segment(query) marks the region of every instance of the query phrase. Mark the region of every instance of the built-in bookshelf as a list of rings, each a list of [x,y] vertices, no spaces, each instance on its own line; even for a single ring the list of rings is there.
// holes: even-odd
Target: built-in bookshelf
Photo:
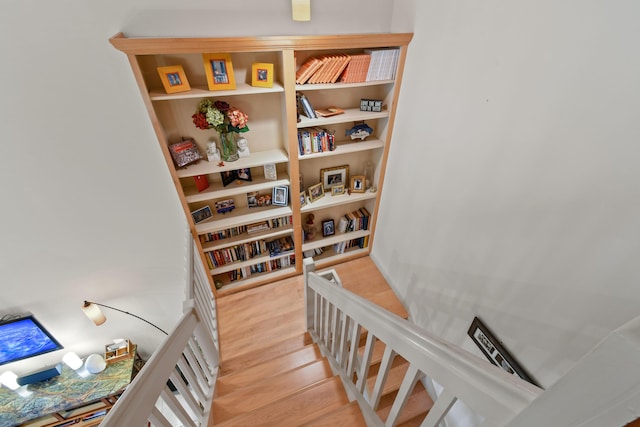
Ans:
[[[198,244],[199,254],[210,273],[211,287],[217,295],[238,291],[302,272],[301,259],[311,254],[322,266],[369,254],[373,243],[377,216],[405,57],[412,34],[380,34],[320,36],[241,38],[133,38],[118,34],[109,40],[115,47],[127,54],[191,230]],[[228,162],[207,158],[207,147],[211,141],[219,142],[216,131],[196,128],[192,118],[201,100],[209,98],[226,102],[247,114],[249,131],[240,135],[248,140],[250,154]],[[232,67],[235,86],[211,91],[202,54],[223,54]],[[321,197],[308,198],[309,188],[323,181],[322,171],[348,166],[349,175],[344,177],[344,193],[327,188]],[[177,168],[169,150],[170,144],[192,138],[203,159]],[[189,84],[189,89],[168,94],[157,68],[180,65]],[[256,63],[274,64],[270,85],[256,85],[251,67]],[[366,225],[339,229],[340,220],[356,212],[367,212]],[[309,214],[314,214],[317,232],[313,240],[305,240],[304,225]],[[273,203],[270,195],[277,188],[287,188],[287,203]],[[371,130],[366,136],[354,138],[350,135],[359,123]],[[335,234],[322,236],[322,222],[334,220]],[[300,144],[300,135],[314,135],[315,145],[308,147]],[[228,180],[228,174],[245,170],[251,178]],[[362,188],[350,188],[352,176],[365,177]],[[306,113],[299,107],[302,94],[305,100]],[[309,75],[299,79],[305,66]],[[370,101],[375,108],[361,108]],[[312,74],[307,63],[317,67]],[[203,217],[193,212],[210,212]]]

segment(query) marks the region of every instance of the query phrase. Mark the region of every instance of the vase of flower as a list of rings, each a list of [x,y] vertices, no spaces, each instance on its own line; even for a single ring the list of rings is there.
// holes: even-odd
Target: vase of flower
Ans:
[[[239,159],[238,151],[237,138],[237,132],[220,132],[221,156],[223,161],[231,162],[235,161]]]

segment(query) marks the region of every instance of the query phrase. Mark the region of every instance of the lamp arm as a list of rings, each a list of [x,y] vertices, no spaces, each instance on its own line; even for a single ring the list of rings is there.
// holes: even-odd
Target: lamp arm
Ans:
[[[91,301],[85,301],[85,305],[92,304],[103,307],[111,309],[131,316],[143,321],[150,325],[159,330],[166,335],[170,335],[168,333],[156,325],[141,317],[137,315],[117,308],[99,303],[98,303]]]

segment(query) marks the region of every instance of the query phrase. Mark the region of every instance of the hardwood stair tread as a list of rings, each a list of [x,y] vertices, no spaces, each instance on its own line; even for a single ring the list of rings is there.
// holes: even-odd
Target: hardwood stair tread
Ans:
[[[232,393],[214,399],[212,409],[214,419],[223,422],[237,416],[270,404],[275,401],[291,395],[312,385],[333,376],[328,360],[322,359],[272,377],[264,379]]]
[[[392,392],[398,390],[404,378],[409,366],[407,362],[402,359],[397,363],[398,357],[397,355],[387,376],[383,389],[382,395],[384,395]],[[377,372],[370,375],[367,379],[367,389],[372,391],[377,377]]]
[[[406,427],[415,425],[420,426],[422,421],[428,412],[432,407],[434,403],[422,383],[419,380],[401,413],[397,421],[397,426],[402,425]],[[385,422],[392,408],[393,401],[397,394],[397,389],[392,392],[386,394],[381,397],[377,413]]]
[[[310,422],[303,425],[303,427],[334,427],[338,426],[361,427],[366,427],[367,425],[357,402],[353,401],[318,418]]]
[[[349,403],[348,398],[338,377],[334,376],[313,385],[299,392],[274,402],[220,423],[214,421],[216,427],[244,426],[259,427],[297,427],[327,414],[340,407]]]
[[[274,376],[321,359],[323,357],[320,350],[316,344],[310,344],[299,349],[293,351],[265,361],[242,370],[232,372],[218,378],[215,393],[217,398],[248,386],[260,380]]]

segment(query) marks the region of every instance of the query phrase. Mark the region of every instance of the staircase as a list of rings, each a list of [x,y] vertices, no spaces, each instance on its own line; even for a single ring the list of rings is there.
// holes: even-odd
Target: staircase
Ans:
[[[356,401],[351,403],[339,377],[334,375],[328,362],[304,328],[303,278],[297,277],[220,298],[218,304],[222,357],[212,411],[214,426],[367,426]],[[405,318],[406,312],[368,257],[349,264],[349,268],[335,268],[347,288]],[[396,426],[419,426],[433,404],[422,384],[418,383],[411,398],[403,410]],[[396,357],[387,379],[377,412],[384,421],[409,365],[401,358]],[[384,352],[384,345],[378,342],[374,348],[367,380],[368,390],[372,389]],[[366,333],[359,342],[364,345]]]

